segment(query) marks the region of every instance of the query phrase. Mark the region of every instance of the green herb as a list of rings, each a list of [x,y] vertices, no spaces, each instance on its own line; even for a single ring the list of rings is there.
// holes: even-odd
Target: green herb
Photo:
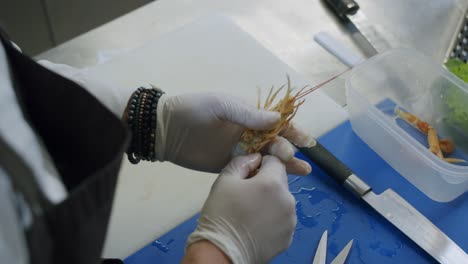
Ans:
[[[457,127],[465,133],[468,133],[468,96],[466,92],[457,87],[449,87],[446,91],[444,96],[446,104],[449,108],[449,112],[447,116],[447,122]],[[457,59],[451,59],[446,63],[446,67],[454,74],[468,84],[468,64],[464,63]]]

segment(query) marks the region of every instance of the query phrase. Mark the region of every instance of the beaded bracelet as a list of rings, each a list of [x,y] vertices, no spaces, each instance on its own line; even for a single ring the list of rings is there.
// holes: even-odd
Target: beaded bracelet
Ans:
[[[137,164],[141,160],[152,161],[156,161],[155,149],[154,141],[155,143],[157,112],[157,106],[159,99],[164,93],[159,89],[155,87],[148,89],[140,87],[132,95],[128,107],[127,122],[132,134],[132,138],[131,143],[127,151],[128,160],[133,164]]]

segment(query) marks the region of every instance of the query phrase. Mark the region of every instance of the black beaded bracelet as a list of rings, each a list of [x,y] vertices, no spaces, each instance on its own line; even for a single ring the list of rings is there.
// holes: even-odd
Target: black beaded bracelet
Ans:
[[[156,134],[157,107],[159,99],[164,93],[159,89],[155,87],[148,89],[141,87],[140,86],[132,95],[129,103],[127,119],[128,125],[132,133],[132,138],[131,143],[127,151],[128,160],[133,164],[137,164],[141,160],[152,161],[156,161],[155,149],[154,145]]]

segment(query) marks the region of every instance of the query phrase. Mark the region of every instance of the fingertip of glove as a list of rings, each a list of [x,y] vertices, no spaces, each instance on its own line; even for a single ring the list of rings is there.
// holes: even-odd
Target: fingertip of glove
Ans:
[[[233,159],[227,166],[223,171],[226,173],[239,175],[240,178],[245,178],[249,176],[250,172],[255,170],[260,165],[261,161],[261,155],[258,153],[248,155],[244,156],[238,156]]]
[[[278,158],[278,157],[270,155],[265,155],[267,156],[263,156],[262,161],[262,168],[266,168],[272,166],[282,166],[284,169],[285,167],[284,163]]]
[[[302,147],[314,147],[317,143],[315,139],[310,135],[308,134],[306,134],[298,140],[297,143],[295,142],[297,146]]]
[[[276,125],[279,121],[281,117],[280,113],[275,111],[268,111],[261,109],[263,110],[260,110],[263,116],[265,122],[268,127],[270,128]]]
[[[300,147],[312,147],[316,145],[316,141],[312,135],[305,130],[300,127],[297,123],[293,122],[292,122],[288,128],[282,133],[282,136],[286,138],[291,142],[297,146]]]
[[[305,175],[303,176],[310,174],[312,172],[312,168],[310,164],[309,163],[302,160],[300,160],[299,163],[299,175]]]
[[[273,155],[277,157],[284,162],[287,162],[291,160],[294,156],[295,150],[291,144],[285,139],[281,137],[277,137],[268,148],[268,152]]]
[[[281,116],[280,113],[272,111],[267,111],[263,109],[256,109],[255,110],[253,113],[252,111],[250,116],[246,116],[246,122],[245,122],[249,128],[258,130],[269,129],[273,128],[279,121]]]
[[[309,163],[304,161],[304,165],[303,165],[305,173],[305,175],[307,175],[311,173],[312,172],[312,168],[310,164]]]
[[[258,167],[260,163],[261,157],[262,156],[258,153],[253,153],[255,154],[252,154],[245,156],[245,160],[246,159],[245,163],[248,167],[250,171],[252,171]]]
[[[281,116],[281,114],[279,112],[273,111],[262,110],[264,109],[260,110],[271,120],[269,121],[273,121],[275,122],[279,121],[279,120]]]

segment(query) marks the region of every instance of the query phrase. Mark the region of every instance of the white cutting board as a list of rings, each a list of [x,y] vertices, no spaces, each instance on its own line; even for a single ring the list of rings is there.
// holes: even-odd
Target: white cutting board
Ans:
[[[142,47],[90,69],[89,73],[96,77],[114,81],[123,94],[128,95],[136,88],[143,85],[154,84],[166,91],[167,95],[172,95],[190,92],[222,92],[242,97],[253,103],[257,100],[257,86],[267,91],[272,85],[279,86],[285,83],[287,73],[296,87],[317,84],[303,78],[263,47],[228,18],[220,15],[214,15],[202,19],[148,43]],[[105,257],[125,257],[158,237],[199,211],[216,176],[189,170],[167,163],[141,163],[135,166],[125,161],[120,176],[107,241],[104,252]],[[308,96],[295,120],[314,135],[319,136],[328,131],[347,118],[346,112],[320,90]]]

